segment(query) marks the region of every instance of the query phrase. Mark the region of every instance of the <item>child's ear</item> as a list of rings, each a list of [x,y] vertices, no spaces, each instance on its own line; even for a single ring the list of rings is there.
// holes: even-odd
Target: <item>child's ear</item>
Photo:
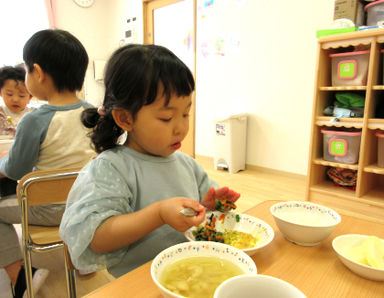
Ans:
[[[34,63],[36,64],[33,64],[34,69],[33,70],[32,72],[35,71],[35,75],[36,75],[39,82],[42,83],[44,81],[45,77],[45,73],[39,65],[39,64]]]
[[[113,118],[117,125],[125,131],[132,131],[133,121],[132,113],[127,110],[119,108],[115,108],[112,110],[112,114]]]

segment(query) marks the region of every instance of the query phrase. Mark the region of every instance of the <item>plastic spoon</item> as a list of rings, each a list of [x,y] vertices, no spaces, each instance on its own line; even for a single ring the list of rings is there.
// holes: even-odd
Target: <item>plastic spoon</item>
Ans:
[[[193,209],[188,207],[189,208],[185,208],[181,210],[180,209],[180,213],[184,215],[185,216],[191,217],[197,215],[198,213],[197,211]]]

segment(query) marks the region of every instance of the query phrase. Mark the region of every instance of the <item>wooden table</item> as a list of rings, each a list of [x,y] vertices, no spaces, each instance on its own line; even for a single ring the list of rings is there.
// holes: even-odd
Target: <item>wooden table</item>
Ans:
[[[378,236],[382,238],[384,234],[384,225],[342,215],[342,221],[328,238],[318,245],[313,247],[307,247],[296,245],[286,240],[279,231],[269,210],[272,205],[279,201],[265,201],[244,212],[261,219],[268,223],[275,230],[275,238],[269,245],[252,257],[257,267],[259,274],[270,275],[285,280],[298,288],[308,297],[384,297],[384,282],[371,281],[358,276],[345,267],[338,258],[332,247],[332,241],[336,236],[344,234],[366,234]],[[126,297],[155,298],[162,297],[158,289],[151,278],[150,271],[151,262],[149,262],[130,272],[86,296],[90,298]]]

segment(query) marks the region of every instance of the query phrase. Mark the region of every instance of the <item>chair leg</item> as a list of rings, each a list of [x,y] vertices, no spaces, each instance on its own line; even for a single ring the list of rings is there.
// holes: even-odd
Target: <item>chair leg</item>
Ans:
[[[24,263],[26,280],[27,289],[26,289],[28,297],[30,298],[34,298],[33,287],[32,265],[32,263],[31,252],[26,244],[23,247],[24,259],[25,265]]]
[[[76,290],[76,281],[75,268],[72,263],[68,250],[68,249],[64,243],[65,266],[65,269],[67,285],[67,294],[69,298],[75,298],[77,297]]]
[[[75,270],[67,269],[66,270],[67,289],[67,294],[69,298],[76,298],[76,283]]]

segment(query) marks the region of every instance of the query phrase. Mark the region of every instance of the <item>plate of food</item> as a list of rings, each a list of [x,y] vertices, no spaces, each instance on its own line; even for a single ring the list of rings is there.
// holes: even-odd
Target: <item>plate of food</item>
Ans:
[[[211,241],[224,243],[240,249],[251,256],[269,244],[274,239],[274,231],[267,223],[255,217],[245,214],[237,213],[229,210],[233,210],[237,207],[231,202],[231,203],[220,201],[222,202],[216,202],[216,209],[225,210],[224,212],[218,210],[207,212],[205,220],[197,227],[193,227],[187,230],[184,234],[189,241]]]

